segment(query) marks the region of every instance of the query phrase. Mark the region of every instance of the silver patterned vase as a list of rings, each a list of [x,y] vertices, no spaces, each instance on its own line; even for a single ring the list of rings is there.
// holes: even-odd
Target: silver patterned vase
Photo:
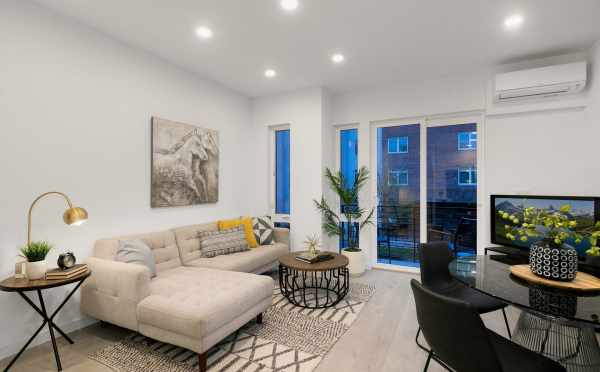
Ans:
[[[542,240],[531,245],[529,261],[531,271],[537,275],[551,280],[564,281],[571,281],[575,279],[578,269],[578,258],[577,251],[569,245],[565,244],[558,246],[546,240]]]

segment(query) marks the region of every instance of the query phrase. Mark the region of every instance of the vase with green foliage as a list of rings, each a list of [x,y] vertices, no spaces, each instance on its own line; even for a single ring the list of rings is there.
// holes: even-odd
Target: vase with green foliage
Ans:
[[[47,255],[52,248],[52,245],[44,241],[34,241],[25,246],[20,249],[20,255],[27,260],[26,267],[26,274],[28,279],[32,280],[36,280],[45,278],[46,270],[47,272],[46,257]]]
[[[373,223],[372,220],[375,209],[367,210],[358,206],[358,202],[359,194],[369,180],[369,170],[365,167],[361,167],[357,172],[355,177],[352,183],[348,182],[341,171],[333,172],[328,168],[324,171],[331,189],[339,198],[340,203],[343,207],[339,215],[322,196],[320,201],[314,200],[315,205],[322,216],[322,227],[328,236],[337,236],[341,239],[347,239],[348,245],[345,251],[354,252],[360,252],[359,243],[360,232],[366,226]],[[345,232],[343,223],[348,227]]]
[[[571,204],[565,204],[557,210],[532,207],[527,207],[515,214],[500,210],[499,215],[505,222],[504,229],[506,238],[513,241],[519,240],[524,243],[532,241],[530,248],[530,268],[535,274],[552,280],[569,281],[575,279],[578,267],[578,259],[577,252],[569,243],[579,244],[588,239],[591,247],[588,251],[588,255],[594,252],[600,252],[597,245],[600,238],[600,222],[586,227],[580,226],[575,216],[571,212]]]

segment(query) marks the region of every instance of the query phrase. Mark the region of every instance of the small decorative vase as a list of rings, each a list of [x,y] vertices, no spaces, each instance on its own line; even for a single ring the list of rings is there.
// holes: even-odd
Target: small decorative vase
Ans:
[[[578,258],[577,251],[572,247],[566,244],[559,247],[545,239],[531,245],[529,262],[531,271],[537,275],[551,280],[564,281],[571,281],[575,279],[578,269]]]
[[[26,263],[26,275],[29,280],[34,280],[45,279],[47,268],[46,262],[44,259],[43,261],[29,262]]]
[[[586,255],[586,264],[590,265],[591,266],[600,267],[600,256],[592,256],[588,255],[587,257]]]

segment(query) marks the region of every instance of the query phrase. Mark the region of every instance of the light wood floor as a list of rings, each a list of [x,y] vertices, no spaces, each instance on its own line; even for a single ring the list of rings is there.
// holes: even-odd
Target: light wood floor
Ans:
[[[336,344],[319,365],[315,372],[343,372],[347,371],[374,372],[422,371],[426,358],[426,353],[417,347],[414,342],[417,326],[414,304],[409,284],[410,279],[416,277],[410,274],[379,270],[371,270],[362,277],[351,279],[362,282],[375,284],[376,292],[353,325]],[[121,339],[131,332],[114,326],[102,328],[97,324],[70,334],[76,343],[70,346],[63,338],[59,339],[60,353],[64,371],[107,372],[115,371],[87,358],[88,354]],[[10,371],[55,371],[55,364],[50,342],[27,350]],[[487,326],[502,335],[506,334],[501,312],[497,312],[483,316]],[[511,327],[515,324],[518,314],[518,310],[510,309],[508,314]],[[445,371],[433,361],[429,368],[430,372]],[[0,369],[4,369],[9,360],[0,361]]]

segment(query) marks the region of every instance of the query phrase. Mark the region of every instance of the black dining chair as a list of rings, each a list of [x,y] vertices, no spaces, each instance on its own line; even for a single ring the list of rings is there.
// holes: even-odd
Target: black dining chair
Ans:
[[[431,348],[424,368],[424,372],[428,370],[431,359],[437,360],[445,369],[461,372],[511,372],[515,371],[524,372],[566,372],[565,368],[556,362],[521,346],[486,328],[476,308],[471,304],[462,300],[442,295],[422,285],[416,280],[412,278],[411,285],[415,300],[418,322],[425,338]]]
[[[432,241],[443,240],[448,242],[451,246],[456,258],[461,253],[476,254],[477,228],[476,229],[477,219],[465,217],[459,217],[456,229],[452,233],[441,228],[434,229],[434,228],[429,229],[429,240]]]
[[[464,252],[476,254],[477,229],[476,230],[477,219],[461,217],[457,226],[453,241],[453,248],[455,257],[458,257],[458,253]]]
[[[467,302],[471,304],[479,314],[483,314],[501,309],[503,315],[509,338],[512,338],[505,310],[506,304],[492,297],[477,291],[454,279],[450,274],[448,266],[454,258],[448,246],[447,242],[439,241],[440,242],[422,243],[420,251],[420,267],[421,283],[429,289],[440,294]],[[415,340],[416,344],[423,350],[430,351],[418,342],[421,329],[419,326]]]

